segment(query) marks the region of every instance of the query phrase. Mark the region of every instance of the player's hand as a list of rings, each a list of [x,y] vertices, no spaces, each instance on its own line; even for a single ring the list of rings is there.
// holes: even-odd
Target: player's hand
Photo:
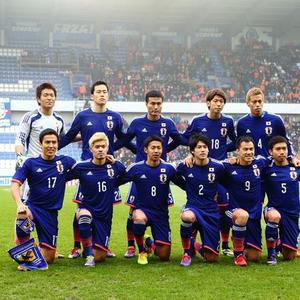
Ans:
[[[116,160],[113,155],[111,155],[107,154],[106,157],[106,161],[112,164],[114,164]]]
[[[16,169],[21,167],[22,166],[25,159],[25,158],[22,153],[18,153],[17,155],[16,162]]]
[[[229,164],[234,165],[239,163],[239,159],[236,157],[232,157],[228,158],[228,160]]]
[[[194,162],[194,158],[190,153],[184,160],[185,165],[190,168],[193,167]]]
[[[296,167],[300,167],[300,159],[294,156],[293,158],[292,156],[292,161],[291,161],[294,166]]]
[[[17,213],[20,214],[27,214],[26,205],[25,207],[24,203],[22,203],[18,205],[17,208]]]

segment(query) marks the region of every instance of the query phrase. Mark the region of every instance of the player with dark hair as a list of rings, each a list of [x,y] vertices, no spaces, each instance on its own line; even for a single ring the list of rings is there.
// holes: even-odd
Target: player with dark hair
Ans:
[[[180,135],[173,121],[169,118],[162,116],[161,114],[164,97],[160,91],[152,90],[145,95],[145,100],[147,109],[147,113],[145,116],[134,118],[129,126],[123,143],[127,143],[135,138],[137,149],[136,157],[135,161],[138,162],[146,159],[146,154],[144,150],[144,143],[146,138],[152,135],[160,136],[163,142],[163,147],[161,156],[163,160],[167,160],[167,147],[170,138],[171,138],[180,144]],[[128,247],[126,253],[123,255],[127,258],[134,257],[135,251],[132,216],[132,209],[131,209],[128,216],[126,230],[127,228],[127,233]],[[126,201],[129,205],[135,201],[136,193],[134,184],[132,184]],[[172,196],[170,191],[169,196],[169,200],[170,204],[173,204]],[[118,145],[117,149],[122,145]]]
[[[229,193],[229,208],[225,213],[232,221],[232,235],[234,251],[234,261],[237,266],[246,266],[247,262],[244,255],[245,254],[248,261],[258,262],[261,255],[261,222],[262,204],[264,196],[262,188],[262,171],[266,164],[266,159],[254,159],[255,148],[253,139],[248,136],[238,137],[236,146],[237,150],[238,160],[237,164],[224,163],[225,170],[224,183]]]
[[[191,253],[190,246],[193,229],[199,230],[202,242],[202,246],[199,253],[209,262],[217,262],[219,254],[219,242],[220,238],[219,229],[219,217],[218,206],[216,200],[219,182],[224,172],[224,166],[220,163],[208,157],[210,144],[210,140],[205,136],[198,134],[193,134],[190,139],[189,145],[190,151],[194,157],[194,163],[192,167],[187,167],[184,163],[180,163],[177,169],[178,173],[183,176],[186,182],[187,203],[182,210],[181,215],[181,224],[180,229],[182,244],[184,250],[184,254],[181,261],[181,266],[189,266],[191,263]]]
[[[299,204],[299,189],[300,169],[291,164],[288,159],[288,152],[289,144],[287,139],[281,136],[274,136],[269,142],[269,152],[272,157],[272,163],[266,169],[264,173],[264,178],[265,188],[268,198],[268,203],[264,210],[264,215],[266,223],[266,240],[268,252],[268,256],[267,263],[271,265],[277,264],[276,245],[280,231],[280,236],[283,258],[287,260],[293,260],[297,255],[299,229],[298,222],[300,209]]]
[[[171,164],[164,162],[161,158],[163,151],[163,140],[157,136],[149,136],[144,143],[144,150],[147,156],[146,160],[135,163],[128,167],[125,176],[122,181],[122,184],[131,181],[135,184],[136,190],[136,197],[134,201],[130,203],[133,208],[133,230],[136,242],[139,249],[138,263],[143,265],[148,263],[147,254],[144,242],[144,235],[147,226],[150,226],[154,240],[154,243],[150,237],[146,242],[146,246],[151,249],[155,248],[155,253],[161,260],[165,261],[169,260],[171,248],[171,234],[169,222],[168,207],[168,198],[170,187],[170,180],[184,189],[185,184],[184,180],[176,174],[176,170]]]
[[[57,156],[56,154],[58,147],[58,134],[56,130],[50,129],[46,129],[40,133],[39,138],[41,146],[41,155],[34,158],[29,158],[24,162],[23,166],[17,169],[12,181],[12,194],[17,206],[16,233],[17,243],[20,244],[29,240],[30,232],[26,231],[22,226],[26,219],[30,220],[29,224],[33,222],[36,227],[41,250],[42,254],[48,263],[52,263],[55,259],[56,247],[56,243],[58,231],[58,211],[62,206],[65,188],[65,183],[67,179],[67,174],[71,166],[75,164],[75,160],[70,157],[62,155]],[[20,191],[20,187],[26,179],[29,185],[30,193],[25,205],[21,200]]]
[[[209,111],[193,118],[190,124],[182,136],[183,144],[188,146],[189,139],[193,133],[199,133],[210,138],[209,157],[219,160],[223,160],[227,158],[227,152],[234,151],[235,147],[236,136],[234,126],[233,117],[221,113],[226,103],[226,95],[222,89],[215,88],[217,89],[212,89],[207,92],[206,99],[207,106]],[[228,224],[225,212],[228,207],[228,197],[226,191],[220,184],[217,198],[220,215],[220,228],[222,240],[222,251],[224,255],[232,256],[233,254],[228,244],[230,224]],[[172,142],[168,147],[168,151],[173,149],[177,146],[176,142]],[[193,245],[193,239],[192,241],[192,247]]]
[[[107,108],[107,103],[109,95],[109,91],[107,83],[100,81],[96,81],[91,88],[91,97],[93,101],[91,107],[78,112],[73,121],[69,130],[61,139],[59,144],[59,148],[63,148],[70,143],[73,142],[78,133],[80,133],[82,142],[82,150],[81,159],[84,160],[92,158],[92,154],[89,145],[89,140],[94,133],[99,132],[103,132],[107,135],[109,142],[108,154],[113,154],[114,150],[114,138],[122,138],[124,135],[123,126],[123,122],[120,114],[116,112],[112,111]],[[80,256],[80,245],[78,233],[76,216],[74,216],[73,228],[74,230],[74,247],[69,256],[71,258],[76,258]],[[80,186],[74,197],[74,202],[80,202]],[[119,190],[116,190],[115,195],[115,202],[118,203],[121,201]],[[125,143],[126,148],[127,147],[135,153],[135,147],[133,144]],[[107,255],[111,255],[109,251]]]

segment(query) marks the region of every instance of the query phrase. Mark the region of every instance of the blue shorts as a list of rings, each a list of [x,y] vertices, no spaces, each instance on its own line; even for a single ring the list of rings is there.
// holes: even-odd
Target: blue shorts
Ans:
[[[137,195],[136,186],[132,181],[130,184],[130,185],[128,193],[126,199],[125,204],[131,206],[131,207],[135,207],[136,195]],[[168,206],[173,206],[174,204],[174,200],[170,189],[169,188],[168,199]]]
[[[146,226],[150,226],[152,234],[155,244],[171,245],[171,231],[169,223],[169,216],[167,215],[160,215],[156,213],[155,213],[151,210],[142,208],[144,209],[139,209],[143,211],[146,216],[148,221],[147,222]]]
[[[224,208],[228,207],[229,203],[229,198],[227,190],[221,185],[218,185],[217,196],[217,202],[219,207],[224,207]]]
[[[280,213],[281,217],[281,219],[279,225],[279,233],[280,239],[282,246],[286,247],[297,252],[298,248],[299,223],[298,225],[299,220],[298,216],[290,215],[277,208],[274,208],[275,209]],[[265,207],[264,211],[264,215],[265,215],[266,211],[272,209],[273,209],[273,207]]]
[[[80,204],[81,202],[83,198],[83,194],[81,193],[81,189],[80,185],[78,185],[74,194],[73,198],[73,202]],[[119,188],[115,188],[114,191],[114,200],[113,205],[116,204],[118,204],[122,202],[121,195]]]
[[[211,213],[206,212],[193,206],[189,205],[183,208],[182,212],[188,210],[192,211],[196,217],[196,225],[194,222],[193,228],[198,229],[201,237],[203,247],[213,252],[219,256],[219,250],[220,236],[219,229],[220,231],[219,220],[219,212]]]
[[[49,210],[42,208],[30,205],[28,205],[33,217],[33,221],[36,227],[38,237],[40,246],[52,249],[56,249],[56,245],[58,232],[58,210]]]
[[[262,251],[262,234],[261,223],[260,219],[255,219],[249,218],[246,227],[245,247],[252,248],[253,248],[259,251]],[[232,210],[226,210],[225,214],[226,214],[227,218],[228,216],[232,221],[231,216],[235,209],[230,209]]]

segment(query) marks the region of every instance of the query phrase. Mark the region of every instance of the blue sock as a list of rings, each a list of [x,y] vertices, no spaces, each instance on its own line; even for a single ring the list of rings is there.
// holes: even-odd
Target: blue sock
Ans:
[[[146,252],[144,245],[144,236],[146,228],[146,224],[139,223],[135,223],[134,221],[133,226],[133,230],[136,241],[137,244],[139,249],[139,253],[144,252]]]
[[[268,252],[268,256],[275,255],[276,253],[276,246],[279,235],[278,229],[279,225],[278,223],[272,222],[267,222],[266,227],[265,233],[266,237],[267,248]]]
[[[81,215],[78,220],[78,227],[82,244],[83,246],[85,255],[88,256],[93,255],[92,244],[92,228],[91,230],[92,217],[89,215]]]
[[[182,246],[185,254],[186,253],[189,255],[191,255],[190,247],[191,245],[191,238],[193,231],[192,223],[190,222],[185,221],[181,221],[180,229],[180,233],[182,242]]]

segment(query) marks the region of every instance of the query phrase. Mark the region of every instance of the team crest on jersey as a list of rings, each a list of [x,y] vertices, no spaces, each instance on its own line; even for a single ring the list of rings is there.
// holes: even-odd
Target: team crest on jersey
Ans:
[[[267,135],[271,135],[272,133],[272,127],[267,127],[265,128],[265,132]]]
[[[160,174],[159,179],[160,177],[160,181],[163,185],[164,184],[167,182],[167,174]]]
[[[113,121],[109,120],[106,122],[106,124],[108,129],[111,130],[113,129],[114,125]]]
[[[113,178],[114,174],[114,170],[112,168],[108,168],[110,169],[107,169],[107,173],[110,178]]]
[[[253,171],[255,176],[258,177],[260,176],[260,170],[255,163],[253,166]]]
[[[166,172],[166,169],[165,168],[161,168],[161,172],[164,173]]]
[[[290,174],[291,179],[295,181],[297,178],[297,172],[295,171],[291,171]]]
[[[160,131],[161,136],[166,136],[167,132],[167,128],[161,128]]]
[[[211,184],[212,183],[215,181],[215,173],[208,173],[208,180]]]
[[[227,128],[223,127],[220,129],[220,132],[221,136],[225,137],[227,134]]]
[[[60,161],[56,161],[56,163],[57,171],[60,173],[58,174],[62,174],[64,170],[64,167],[61,161],[59,160]]]

